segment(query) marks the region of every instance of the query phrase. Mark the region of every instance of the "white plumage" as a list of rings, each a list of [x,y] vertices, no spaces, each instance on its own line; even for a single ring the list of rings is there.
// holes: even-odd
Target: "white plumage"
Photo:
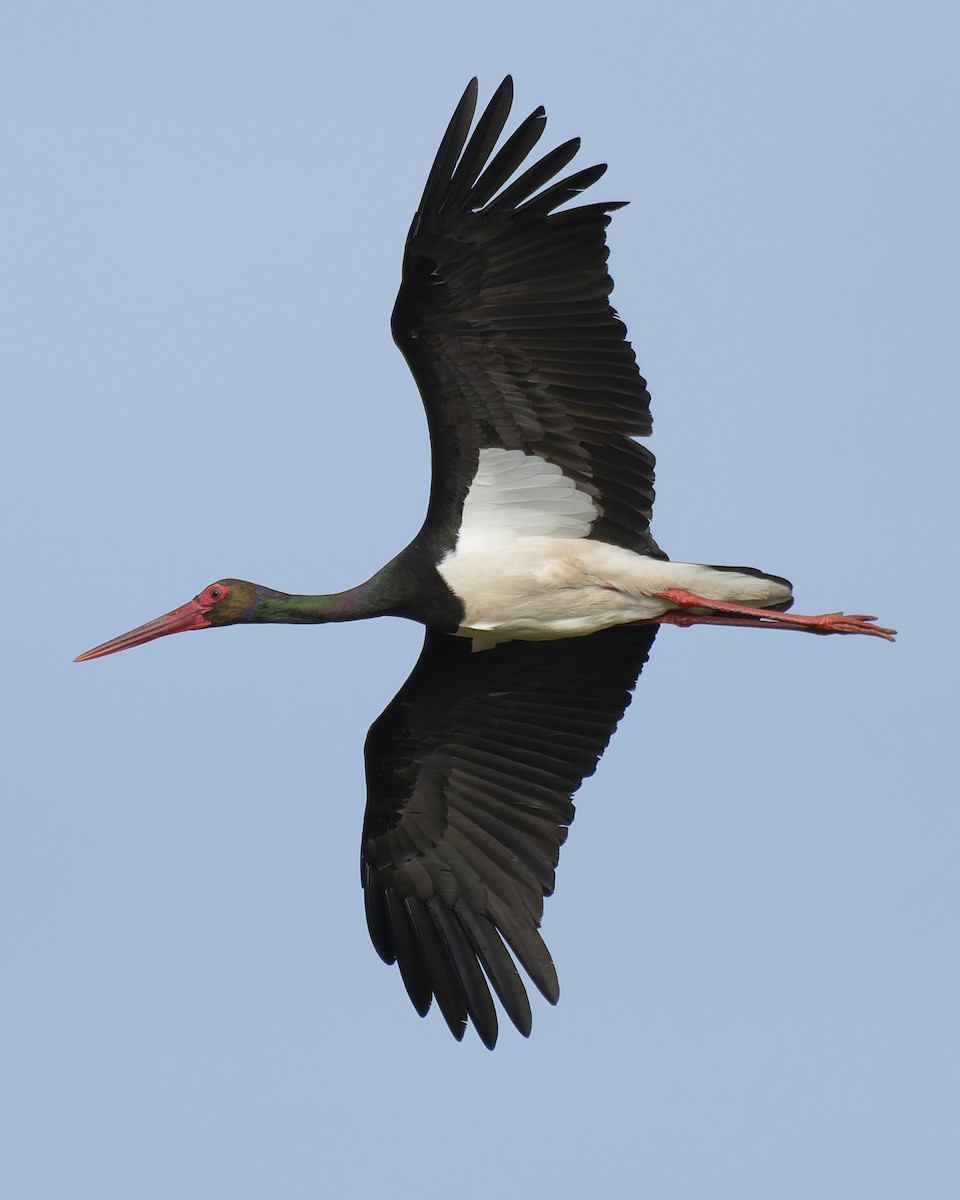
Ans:
[[[542,536],[576,538],[586,537],[599,513],[592,498],[578,489],[573,481],[562,473],[560,467],[534,455],[525,454],[521,451],[493,447],[480,449],[478,468],[465,500],[459,544],[481,532],[513,532],[520,536]]]
[[[690,563],[663,561],[587,537],[599,514],[596,504],[553,464],[521,451],[484,447],[463,507],[463,520],[455,548],[438,565],[439,573],[464,605],[465,613],[458,635],[472,638],[475,651],[514,639],[545,640],[587,635],[612,625],[655,619],[678,606],[657,594],[676,588],[722,601],[766,607],[786,603],[792,591],[780,579]]]

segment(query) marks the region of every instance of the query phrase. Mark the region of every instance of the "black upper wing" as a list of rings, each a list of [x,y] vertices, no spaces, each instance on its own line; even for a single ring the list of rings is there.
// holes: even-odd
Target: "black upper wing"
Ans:
[[[653,499],[654,457],[630,438],[651,433],[650,399],[623,326],[607,300],[613,285],[606,269],[605,227],[618,203],[598,203],[554,212],[601,177],[606,168],[600,164],[556,180],[580,147],[578,138],[564,143],[508,184],[542,134],[546,115],[538,107],[493,154],[512,107],[512,80],[506,78],[469,135],[477,97],[477,80],[468,85],[439,148],[405,246],[402,282],[392,318],[393,334],[421,390],[431,434],[433,481],[425,532],[452,546],[481,446],[519,449],[552,461],[595,499],[601,514],[590,535],[642,553],[661,555],[648,531]]]
[[[511,642],[474,654],[469,640],[428,630],[420,659],[409,679],[369,732],[365,748],[369,792],[360,854],[368,927],[375,947],[385,962],[398,962],[408,994],[422,1016],[435,997],[454,1036],[461,1038],[470,1017],[487,1047],[497,1040],[497,1019],[487,979],[513,1022],[525,1036],[531,1029],[531,1013],[524,986],[505,943],[549,1002],[558,1000],[558,979],[548,951],[538,932],[544,897],[552,893],[559,850],[574,814],[572,796],[584,777],[592,773],[629,700],[656,633],[656,626],[619,626],[582,638],[537,643]]]

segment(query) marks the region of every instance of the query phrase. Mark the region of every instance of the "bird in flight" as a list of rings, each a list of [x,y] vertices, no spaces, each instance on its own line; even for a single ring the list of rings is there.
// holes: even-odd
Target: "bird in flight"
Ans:
[[[426,518],[414,540],[368,581],[338,594],[292,595],[238,579],[221,579],[179,608],[80,655],[76,661],[98,658],[176,632],[242,623],[330,623],[390,615],[409,618],[425,626],[424,646],[413,672],[368,733],[365,750],[368,795],[361,840],[361,879],[370,938],[385,963],[396,962],[415,1010],[425,1016],[434,998],[455,1038],[462,1038],[469,1020],[490,1049],[499,1031],[492,990],[518,1031],[529,1035],[532,1013],[518,964],[551,1004],[560,996],[555,966],[539,932],[544,898],[553,892],[559,851],[574,815],[573,793],[594,769],[624,711],[660,625],[709,624],[894,638],[872,615],[794,615],[790,582],[756,569],[670,561],[650,534],[655,457],[634,438],[651,434],[650,398],[622,324],[611,307],[605,229],[618,202],[564,207],[604,175],[604,164],[562,174],[580,148],[577,138],[530,162],[546,121],[540,106],[498,145],[512,106],[512,80],[507,77],[474,125],[478,81],[468,84],[439,147],[406,241],[391,331],[417,382],[427,414],[432,454],[432,483]]]

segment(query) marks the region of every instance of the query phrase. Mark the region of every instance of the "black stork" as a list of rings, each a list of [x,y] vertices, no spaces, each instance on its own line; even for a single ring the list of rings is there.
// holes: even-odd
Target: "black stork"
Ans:
[[[552,893],[560,848],[574,815],[573,794],[595,767],[626,707],[659,625],[717,624],[894,638],[869,615],[790,614],[791,584],[760,570],[671,562],[650,535],[655,457],[632,438],[651,433],[650,398],[624,329],[610,305],[605,229],[619,202],[562,207],[598,180],[607,168],[599,164],[557,179],[580,148],[570,139],[514,177],[544,132],[545,110],[538,107],[494,152],[512,108],[512,80],[506,78],[472,130],[478,81],[470,82],[443,137],[407,238],[391,331],[419,386],[429,421],[433,483],[425,523],[410,545],[365,583],[338,595],[292,595],[237,579],[222,579],[176,610],[80,655],[77,661],[100,657],[173,633],[241,623],[325,623],[391,615],[419,621],[426,629],[422,653],[409,679],[369,731],[365,747],[368,798],[362,835],[361,875],[369,934],[383,961],[397,964],[415,1010],[425,1016],[434,997],[453,1035],[462,1038],[469,1018],[487,1047],[496,1043],[498,1024],[490,984],[519,1032],[530,1034],[531,1010],[517,962],[550,1003],[559,998],[556,970],[539,931],[544,897]]]

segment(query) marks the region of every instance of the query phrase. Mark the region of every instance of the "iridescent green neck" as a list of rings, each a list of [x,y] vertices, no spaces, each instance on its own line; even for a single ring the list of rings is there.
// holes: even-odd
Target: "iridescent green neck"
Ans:
[[[366,583],[346,591],[327,595],[293,595],[273,592],[261,594],[249,618],[252,623],[325,623],[357,620],[381,615],[383,610],[373,602]]]

